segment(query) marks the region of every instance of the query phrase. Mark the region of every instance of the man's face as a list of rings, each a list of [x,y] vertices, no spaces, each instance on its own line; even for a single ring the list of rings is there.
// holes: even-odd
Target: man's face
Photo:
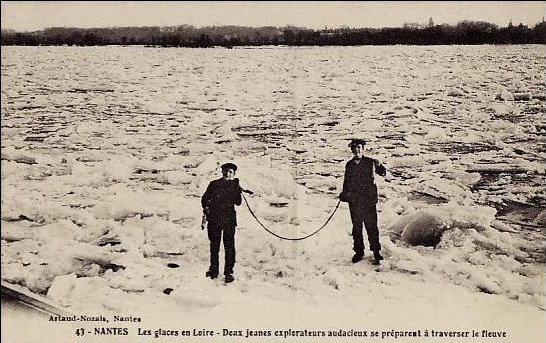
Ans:
[[[357,145],[353,145],[351,148],[352,151],[355,158],[359,159],[363,157],[364,148],[362,144],[356,144]]]
[[[236,173],[233,169],[229,168],[226,168],[222,170],[222,174],[224,179],[227,180],[233,180],[235,176],[235,172]]]

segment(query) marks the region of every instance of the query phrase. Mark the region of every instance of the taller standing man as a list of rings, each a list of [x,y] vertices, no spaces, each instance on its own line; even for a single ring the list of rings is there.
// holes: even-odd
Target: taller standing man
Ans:
[[[374,172],[381,176],[386,176],[386,169],[378,160],[363,156],[364,151],[365,141],[361,139],[353,139],[349,144],[354,157],[346,163],[343,186],[343,189],[339,197],[341,201],[348,202],[349,206],[352,224],[353,248],[355,253],[351,260],[354,263],[358,262],[364,258],[363,223],[366,228],[370,250],[373,251],[374,264],[379,264],[383,258],[380,253],[381,247],[379,240],[379,233],[377,223],[377,216],[376,205],[378,201],[378,196],[377,187],[374,180]]]
[[[206,275],[212,279],[217,278],[219,273],[219,258],[220,244],[223,237],[225,260],[224,269],[225,283],[234,282],[233,269],[235,262],[235,230],[237,223],[236,218],[235,205],[240,205],[242,201],[241,192],[242,190],[239,184],[239,180],[235,176],[238,167],[232,163],[226,163],[221,166],[222,172],[222,178],[212,181],[209,185],[201,200],[204,213],[208,222],[207,228],[208,236],[210,243],[210,265]]]

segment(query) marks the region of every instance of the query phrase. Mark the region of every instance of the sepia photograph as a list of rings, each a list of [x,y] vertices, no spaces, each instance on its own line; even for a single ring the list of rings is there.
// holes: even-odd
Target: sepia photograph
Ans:
[[[546,174],[546,1],[1,1],[1,343],[67,342],[456,342],[529,343],[546,341]]]

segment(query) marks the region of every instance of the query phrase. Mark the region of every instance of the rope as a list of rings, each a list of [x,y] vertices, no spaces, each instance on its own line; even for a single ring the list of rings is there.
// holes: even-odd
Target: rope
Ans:
[[[341,200],[339,200],[335,208],[326,221],[320,228],[310,234],[307,235],[302,237],[294,238],[284,237],[280,235],[277,234],[269,229],[263,224],[260,221],[252,210],[246,198],[242,192],[243,198],[251,214],[256,220],[258,223],[263,228],[269,233],[281,239],[285,240],[296,241],[305,239],[312,236],[316,234],[324,228],[329,222],[337,210],[341,202]]]

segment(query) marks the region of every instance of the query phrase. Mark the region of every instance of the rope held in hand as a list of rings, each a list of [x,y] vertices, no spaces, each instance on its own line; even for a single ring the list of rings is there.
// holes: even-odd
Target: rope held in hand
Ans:
[[[255,218],[258,223],[263,228],[269,233],[281,239],[285,240],[296,241],[305,239],[310,237],[316,234],[324,228],[329,222],[333,216],[336,212],[341,202],[339,200],[335,208],[326,221],[320,228],[313,232],[305,236],[296,238],[283,237],[275,233],[269,229],[263,224],[260,221],[256,216],[255,214],[249,205],[249,204],[244,194],[242,194],[245,202],[252,216]]]

